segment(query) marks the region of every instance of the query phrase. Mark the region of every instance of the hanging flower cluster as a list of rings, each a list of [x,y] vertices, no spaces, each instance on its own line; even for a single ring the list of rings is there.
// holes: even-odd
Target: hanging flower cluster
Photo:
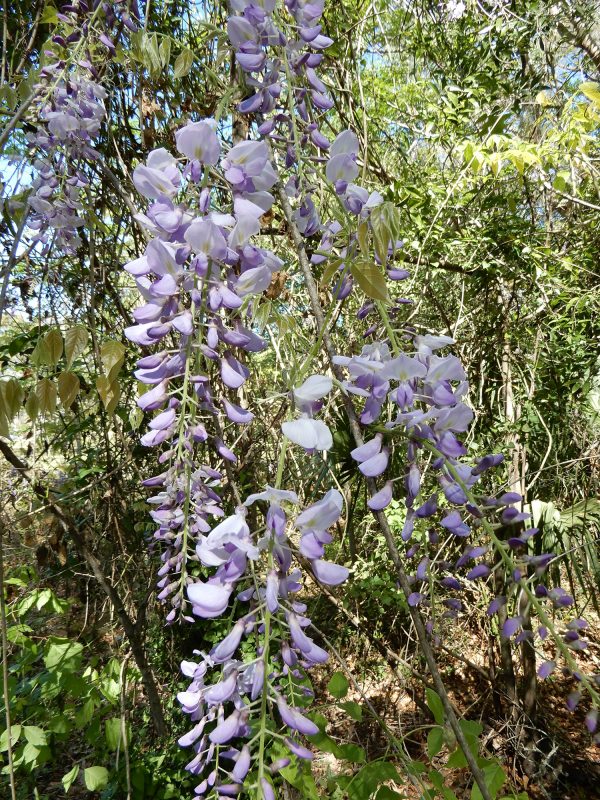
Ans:
[[[145,302],[133,311],[136,324],[126,329],[127,338],[139,345],[165,348],[138,361],[136,378],[151,387],[137,402],[143,411],[157,411],[141,441],[146,446],[166,445],[158,460],[168,469],[143,483],[161,490],[149,500],[157,527],[153,538],[162,544],[159,598],[168,605],[167,620],[221,617],[235,600],[248,605],[224,640],[199,662],[182,666],[193,683],[178,698],[195,725],[179,742],[196,748],[188,770],[205,778],[196,789],[201,796],[213,785],[221,795],[236,794],[256,755],[248,745],[223,751],[219,746],[237,738],[253,738],[253,711],[258,714],[261,738],[266,736],[266,715],[273,707],[290,733],[286,741],[291,752],[300,757],[311,757],[296,735],[316,733],[318,728],[298,709],[306,700],[304,670],[328,656],[303,630],[309,623],[303,604],[292,601],[301,584],[300,571],[292,565],[294,549],[309,563],[317,580],[333,586],[345,581],[349,571],[325,559],[325,546],[333,539],[328,531],[342,513],[342,496],[334,490],[294,519],[299,544],[291,544],[285,506],[299,501],[295,494],[275,487],[251,496],[226,518],[219,492],[227,485],[222,472],[210,465],[217,460],[235,462],[235,453],[223,442],[220,419],[225,418],[234,425],[247,425],[254,416],[234,401],[250,373],[239,354],[262,351],[266,343],[243,324],[241,308],[245,297],[264,292],[282,261],[251,241],[260,230],[260,218],[274,203],[269,191],[277,180],[265,142],[241,141],[222,155],[216,122],[205,120],[187,125],[176,133],[176,144],[184,165],[164,149],[154,150],[132,176],[138,191],[152,203],[138,219],[152,237],[143,256],[126,265]],[[322,397],[332,388],[331,379],[315,375],[294,391],[295,402],[310,423]],[[259,500],[268,503],[264,527],[252,532],[246,520],[246,508]],[[230,186],[231,212],[214,209],[215,183]],[[253,641],[254,655],[249,659],[235,658],[244,638]],[[204,581],[189,571],[191,562],[214,572]],[[265,798],[270,790],[261,760],[258,774]],[[176,336],[177,347],[164,346]]]
[[[241,615],[225,638],[196,662],[183,662],[183,673],[192,679],[187,690],[178,694],[178,701],[195,726],[178,741],[183,746],[194,746],[196,754],[186,768],[196,775],[206,775],[195,791],[202,796],[213,788],[222,796],[234,796],[249,786],[245,779],[257,760],[253,779],[265,798],[274,796],[262,758],[266,738],[271,736],[266,727],[266,716],[279,718],[287,733],[284,740],[291,754],[303,759],[312,759],[312,754],[298,736],[316,734],[319,728],[301,710],[313,694],[305,682],[305,670],[328,659],[327,653],[304,631],[311,621],[305,616],[306,606],[292,597],[301,589],[301,571],[293,566],[293,552],[297,551],[309,561],[315,575],[323,584],[336,585],[344,581],[349,573],[345,568],[323,559],[324,547],[332,538],[328,530],[340,517],[343,502],[340,493],[332,489],[319,501],[298,515],[293,526],[300,536],[298,546],[293,544],[288,532],[288,508],[299,503],[295,492],[268,487],[265,491],[248,496],[243,507],[212,530],[197,546],[198,557],[203,564],[218,569],[208,581],[195,583],[187,589],[195,615],[205,618],[220,616],[227,608],[235,591],[237,604],[248,604],[249,610]],[[245,508],[257,502],[265,503],[267,508],[260,531],[251,532],[246,521]],[[244,638],[253,642],[253,656],[244,659],[236,655]],[[243,739],[247,742],[221,751],[219,747],[236,740]],[[274,774],[290,760],[285,759],[269,769]]]
[[[318,126],[325,113],[334,105],[316,71],[323,58],[323,50],[333,43],[331,39],[323,35],[320,20],[323,13],[323,0],[313,2],[285,1],[290,17],[285,19],[275,0],[254,4],[239,0],[233,0],[230,5],[235,13],[228,19],[228,36],[235,53],[236,62],[244,74],[245,84],[250,94],[237,107],[242,114],[252,115],[259,121],[258,134],[269,138],[280,155],[283,168],[294,171],[286,182],[286,191],[289,197],[298,199],[294,219],[300,232],[308,238],[320,230],[321,222],[314,200],[314,165],[323,159],[320,154],[330,149],[330,142]],[[302,157],[301,148],[310,150],[306,157]]]
[[[160,345],[170,334],[176,337],[177,345],[141,359],[135,374],[139,381],[153,387],[139,398],[139,406],[145,411],[160,410],[141,440],[145,446],[168,445],[159,459],[168,469],[145,484],[162,487],[160,493],[149,500],[157,508],[151,513],[158,526],[154,537],[164,545],[160,575],[160,599],[170,604],[169,623],[186,610],[186,587],[192,580],[185,565],[203,536],[211,530],[212,520],[225,515],[218,492],[224,475],[211,464],[210,452],[220,461],[236,462],[236,456],[223,440],[220,424],[215,422],[220,415],[234,425],[243,426],[252,421],[253,413],[237,404],[236,395],[250,374],[241,354],[260,352],[267,345],[245,324],[239,311],[246,297],[264,292],[282,262],[270,251],[253,244],[252,239],[260,231],[260,217],[274,202],[269,190],[276,181],[265,143],[244,141],[234,145],[222,159],[216,121],[208,119],[186,125],[176,133],[176,146],[184,161],[183,170],[177,159],[162,148],[151,152],[145,164],[137,167],[132,178],[140,194],[152,201],[146,213],[137,216],[151,237],[144,255],[124,267],[133,276],[144,303],[132,312],[137,323],[124,331],[128,338],[140,346]],[[233,213],[213,208],[214,185],[217,178],[229,185]],[[186,202],[173,202],[180,193]]]
[[[37,232],[32,239],[45,245],[44,252],[49,252],[51,246],[61,252],[74,253],[82,243],[77,230],[86,223],[82,215],[83,208],[82,190],[90,184],[82,166],[86,160],[98,157],[91,144],[99,129],[105,115],[104,103],[105,91],[100,85],[80,74],[74,74],[65,82],[61,81],[52,91],[51,98],[40,111],[40,118],[46,125],[37,129],[35,133],[28,134],[28,142],[39,154],[33,165],[37,173],[32,184],[32,194],[29,201],[32,213],[28,221],[29,228]]]
[[[116,55],[114,40],[107,34],[124,26],[132,30],[138,29],[130,14],[137,16],[137,8],[130,13],[123,1],[112,4],[95,2],[91,9],[84,0],[74,4],[63,4],[57,16],[64,29],[64,33],[55,33],[52,39],[53,49],[44,51],[49,62],[40,69],[40,81],[34,88],[36,98],[33,104],[35,131],[27,134],[27,141],[37,155],[33,165],[36,172],[29,201],[31,212],[28,222],[30,229],[36,232],[32,238],[43,245],[43,252],[58,251],[72,254],[81,246],[81,240],[78,231],[85,223],[82,213],[85,207],[83,194],[90,183],[85,168],[86,163],[98,161],[99,155],[93,145],[106,114],[104,103],[106,96],[97,64],[100,50],[103,61]]]

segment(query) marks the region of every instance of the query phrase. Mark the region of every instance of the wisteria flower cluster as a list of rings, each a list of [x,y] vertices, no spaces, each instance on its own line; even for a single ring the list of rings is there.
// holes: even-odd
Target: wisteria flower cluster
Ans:
[[[255,756],[249,745],[222,751],[219,746],[240,738],[256,739],[253,712],[261,708],[258,738],[266,736],[265,713],[274,707],[290,733],[286,739],[290,752],[303,759],[311,755],[296,735],[316,733],[318,728],[299,709],[305,701],[304,670],[328,657],[303,629],[310,624],[304,605],[292,599],[301,586],[300,571],[294,567],[294,550],[309,564],[317,581],[334,586],[346,580],[349,570],[324,558],[326,546],[333,539],[328,530],[342,514],[342,496],[334,489],[294,519],[299,543],[290,540],[286,506],[299,503],[295,493],[272,487],[251,496],[227,517],[219,492],[233,488],[222,472],[211,466],[210,452],[223,463],[236,461],[236,453],[222,440],[221,417],[238,427],[252,422],[253,412],[238,405],[236,395],[250,375],[241,354],[261,351],[266,343],[243,323],[243,299],[264,292],[282,261],[251,240],[260,230],[260,217],[272,207],[270,190],[277,180],[265,142],[241,141],[222,154],[216,121],[204,120],[184,126],[175,136],[183,165],[164,149],[154,150],[132,176],[138,192],[152,202],[138,220],[151,236],[144,255],[125,266],[145,302],[133,311],[136,323],[124,331],[129,339],[140,346],[163,346],[163,350],[140,359],[135,377],[150,388],[137,401],[143,411],[157,411],[141,441],[146,446],[166,445],[158,460],[168,468],[144,484],[160,491],[149,500],[157,527],[153,539],[162,545],[159,598],[168,605],[167,622],[223,616],[234,601],[248,605],[224,640],[195,663],[182,666],[193,683],[178,698],[195,725],[179,742],[197,751],[187,769],[205,779],[196,787],[200,796],[213,787],[222,795],[237,794]],[[293,425],[313,425],[314,435],[331,436],[325,424],[312,418],[333,382],[325,376],[313,375],[292,393],[301,418],[283,429],[294,440]],[[262,529],[251,531],[247,521],[247,507],[260,500],[269,503]],[[213,187],[217,181],[230,187],[231,211],[215,210]],[[255,644],[252,659],[235,658],[244,638]],[[272,790],[259,761],[259,780],[265,798]],[[214,572],[204,581],[197,576],[197,564]],[[208,685],[204,680],[218,670],[218,683]],[[314,449],[327,449],[329,442],[314,441]],[[176,348],[161,344],[176,337]]]
[[[96,52],[100,48],[104,62],[116,54],[115,42],[109,35],[118,26],[136,30],[137,7],[133,6],[130,12],[123,1],[112,4],[95,2],[91,7],[83,0],[63,4],[57,16],[65,29],[64,35],[58,32],[52,38],[53,49],[45,52],[48,61],[40,69],[40,79],[34,90],[36,97],[32,106],[35,131],[27,134],[28,143],[36,154],[34,164],[35,174],[29,201],[31,213],[27,223],[34,232],[33,241],[41,242],[43,252],[75,253],[82,244],[78,231],[85,223],[82,213],[85,207],[84,194],[89,182],[86,165],[99,159],[94,143],[106,114],[105,107],[106,91],[102,84]]]
[[[323,584],[336,585],[344,581],[349,573],[345,568],[323,559],[324,547],[332,538],[328,530],[338,519],[342,510],[342,496],[332,489],[318,502],[307,508],[296,517],[293,526],[299,536],[298,546],[294,545],[288,533],[288,508],[299,503],[295,492],[268,487],[265,491],[249,496],[236,514],[223,521],[198,543],[197,552],[202,564],[218,569],[206,582],[196,582],[187,589],[195,615],[205,618],[219,616],[228,608],[233,591],[239,604],[248,604],[251,609],[239,617],[226,637],[207,654],[197,653],[201,660],[183,664],[183,672],[193,680],[187,690],[178,694],[178,701],[195,726],[178,741],[183,746],[194,746],[196,754],[187,767],[194,775],[210,772],[195,789],[202,796],[214,787],[220,796],[234,796],[240,792],[253,763],[257,759],[255,777],[264,798],[275,796],[264,766],[250,746],[259,739],[261,753],[266,732],[258,707],[272,715],[275,710],[288,734],[283,738],[291,755],[310,761],[312,754],[299,737],[318,733],[318,727],[301,710],[312,694],[305,681],[305,670],[328,659],[327,653],[305,632],[310,622],[306,615],[306,605],[293,599],[301,587],[300,570],[293,567],[293,554],[297,549],[310,563],[314,574]],[[253,535],[246,521],[245,508],[257,502],[267,505],[261,536]],[[251,659],[235,658],[244,638],[255,642]],[[247,742],[221,751],[218,747],[240,739]],[[269,769],[273,775],[290,761],[285,759]],[[216,673],[217,683],[207,683],[207,677]],[[251,574],[247,568],[249,560],[253,566]]]
[[[233,214],[212,208],[211,174],[219,163],[221,146],[215,120],[205,120],[184,126],[176,135],[177,149],[186,161],[183,170],[176,158],[163,149],[152,151],[145,164],[137,167],[132,178],[140,194],[152,201],[146,213],[137,218],[151,236],[144,255],[126,266],[145,302],[133,312],[137,323],[124,331],[130,340],[141,346],[157,345],[173,334],[179,345],[140,359],[135,377],[152,388],[139,398],[139,407],[146,411],[164,409],[151,422],[142,442],[145,446],[169,445],[159,458],[167,467],[166,471],[146,484],[163,488],[150,502],[157,506],[152,515],[158,527],[154,537],[164,544],[160,599],[172,605],[167,619],[172,622],[186,606],[185,588],[190,579],[185,565],[201,536],[211,530],[210,519],[225,515],[217,491],[224,474],[210,465],[210,458],[197,459],[198,449],[212,447],[220,461],[236,462],[236,456],[210,424],[220,414],[234,425],[245,426],[254,418],[252,412],[236,403],[236,395],[250,374],[241,354],[261,352],[266,342],[244,324],[239,312],[245,297],[264,292],[281,262],[273,253],[251,243],[260,228],[260,217],[274,202],[268,191],[277,179],[269,165],[266,144],[248,141],[235,144],[221,161],[222,176],[230,186]],[[173,202],[179,193],[185,194],[189,204]]]

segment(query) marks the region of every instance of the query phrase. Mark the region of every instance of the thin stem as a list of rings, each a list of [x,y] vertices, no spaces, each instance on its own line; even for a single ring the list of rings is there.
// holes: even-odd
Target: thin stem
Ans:
[[[6,609],[4,599],[4,576],[3,553],[3,538],[5,529],[3,524],[0,520],[0,616],[2,651],[2,661],[3,695],[5,710],[8,768],[11,792],[11,800],[16,800],[16,790],[11,735],[10,699],[8,677],[8,649],[7,630]]]

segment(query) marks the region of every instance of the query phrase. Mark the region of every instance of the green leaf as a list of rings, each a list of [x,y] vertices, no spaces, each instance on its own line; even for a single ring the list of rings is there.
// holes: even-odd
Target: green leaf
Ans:
[[[102,678],[98,687],[108,701],[114,704],[119,700],[120,694],[120,685],[119,680],[107,676]]]
[[[60,373],[57,379],[58,387],[58,393],[62,404],[67,410],[72,405],[78,394],[80,389],[80,382],[78,377],[75,373],[68,371]]]
[[[395,766],[388,762],[376,761],[365,765],[354,777],[347,787],[348,796],[349,800],[368,800],[381,784],[389,780],[401,782],[400,777]]]
[[[69,733],[72,728],[72,725],[70,721],[65,715],[59,714],[51,719],[48,724],[48,730],[52,733],[59,735],[64,735]]]
[[[4,411],[0,408],[0,436],[7,438],[11,437],[10,436],[10,431],[8,419],[5,415]]]
[[[11,744],[13,748],[18,741],[20,737],[22,730],[22,726],[18,724],[11,725]],[[0,752],[4,752],[8,750],[8,731],[4,730],[0,735]]]
[[[77,712],[75,715],[75,722],[78,728],[81,729],[87,726],[93,717],[95,706],[93,699],[89,698]]]
[[[110,382],[106,375],[100,375],[96,382],[97,391],[108,414],[112,414],[115,410],[118,404],[120,397],[120,387],[118,381]]]
[[[31,421],[35,421],[39,413],[39,408],[40,406],[38,397],[34,389],[29,394],[25,403],[25,410]]]
[[[100,766],[95,766],[84,769],[84,780],[86,788],[91,791],[96,791],[105,788],[108,782],[108,778],[109,774],[107,768]]]
[[[436,726],[429,731],[427,738],[427,749],[429,757],[432,758],[439,754],[444,744],[444,732],[442,727]]]
[[[177,79],[184,77],[189,73],[192,67],[194,59],[194,54],[192,50],[188,48],[186,48],[180,52],[176,59],[174,67],[174,77]]]
[[[31,768],[33,768],[37,763],[41,753],[41,749],[30,743],[27,743],[24,748],[22,754],[22,760],[25,765]]]
[[[478,751],[478,739],[483,730],[483,726],[477,722],[472,720],[460,719],[459,724],[466,738],[470,748],[475,756]]]
[[[37,726],[23,726],[23,732],[25,737],[29,743],[36,747],[40,748],[47,744],[46,732]]]
[[[48,670],[56,669],[61,670],[66,669],[75,670],[79,668],[84,647],[81,643],[67,639],[56,637],[51,637],[47,645],[44,657],[44,664]]]
[[[348,681],[343,673],[338,671],[332,675],[327,685],[327,691],[337,699],[340,699],[346,696],[348,691],[349,685]]]
[[[445,765],[450,768],[463,768],[468,766],[468,763],[464,754],[461,748],[457,747],[455,751],[450,755]]]
[[[345,701],[337,704],[339,708],[343,709],[348,715],[353,720],[358,722],[362,721],[363,716],[363,712],[362,708],[358,703],[351,701]]]
[[[340,745],[338,749],[338,758],[355,763],[362,763],[366,761],[366,754],[363,748],[353,743],[345,743],[347,744]]]
[[[342,263],[342,259],[336,257],[328,260],[320,281],[320,285],[325,288],[331,281],[333,277],[339,269]]]
[[[88,338],[88,332],[85,326],[78,324],[66,331],[65,336],[65,354],[67,367],[70,368],[75,359],[84,352],[87,346]]]
[[[116,378],[124,361],[125,349],[123,344],[117,341],[111,340],[107,340],[101,345],[100,352],[100,358],[106,374],[107,379],[111,384]]]
[[[7,639],[12,643],[23,646],[28,640],[27,633],[32,633],[33,629],[29,626],[25,624],[16,624],[7,628]]]
[[[432,689],[426,687],[426,699],[427,705],[432,713],[437,724],[443,726],[445,718],[443,704],[438,694]]]
[[[156,34],[149,36],[144,32],[141,44],[144,64],[149,70],[152,76],[159,75],[162,67],[158,38]]]
[[[63,351],[63,339],[62,335],[58,329],[54,328],[45,333],[43,343],[44,351],[47,355],[48,363],[52,366],[56,366],[62,355]]]
[[[429,770],[428,777],[433,786],[437,789],[441,791],[444,785],[444,776],[437,770]]]
[[[51,5],[45,5],[40,21],[41,24],[48,24],[53,25],[58,24],[57,9]]]
[[[492,797],[495,798],[506,780],[506,775],[500,763],[495,760],[486,760],[485,766],[480,764],[483,768],[486,786]],[[478,785],[474,783],[471,794],[471,800],[484,800]]]
[[[105,720],[105,735],[107,744],[110,750],[116,750],[121,746],[122,736],[122,728],[121,730],[122,723],[121,719],[117,717],[113,717]]]
[[[600,107],[600,84],[586,81],[579,86],[579,90],[590,100],[596,105]]]
[[[364,260],[356,260],[351,263],[350,270],[352,275],[364,293],[370,298],[384,302],[389,302],[389,297],[385,278],[379,267],[372,262]]]
[[[52,414],[56,410],[57,398],[57,390],[55,384],[49,378],[44,378],[38,382],[35,388],[35,393],[37,397],[39,410],[44,414]]]
[[[80,767],[77,763],[71,770],[62,777],[61,782],[63,786],[65,793],[67,793],[78,776],[80,769]]]
[[[24,396],[24,392],[20,383],[16,378],[12,377],[5,381],[0,381],[0,411],[4,413],[9,421],[13,419],[17,414],[20,411]]]
[[[160,59],[161,61],[161,66],[166,69],[169,65],[170,61],[171,47],[171,39],[167,36],[163,36],[163,38],[159,48]]]
[[[333,739],[321,731],[320,733],[313,735],[307,737],[311,744],[321,751],[326,753],[330,753],[339,758],[340,750],[339,746]]]
[[[35,605],[37,610],[41,610],[51,600],[53,593],[51,589],[47,588],[42,590],[38,593]]]
[[[300,796],[303,800],[319,800],[319,793],[309,766],[304,760],[299,759],[285,767],[279,770],[279,774],[299,792]],[[277,757],[286,757],[290,754],[283,749],[277,751]],[[274,757],[276,752],[273,752]]]
[[[383,786],[379,788],[374,800],[404,800],[407,796],[403,794],[399,794],[386,786]]]

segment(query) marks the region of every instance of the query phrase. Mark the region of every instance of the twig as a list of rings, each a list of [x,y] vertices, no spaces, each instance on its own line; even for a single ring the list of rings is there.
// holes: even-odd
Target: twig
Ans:
[[[6,611],[4,599],[4,577],[3,554],[3,538],[5,527],[0,519],[0,617],[2,649],[2,662],[3,690],[5,709],[8,767],[12,800],[16,800],[16,786],[15,781],[11,734],[10,700],[8,680],[8,649],[7,632]]]

